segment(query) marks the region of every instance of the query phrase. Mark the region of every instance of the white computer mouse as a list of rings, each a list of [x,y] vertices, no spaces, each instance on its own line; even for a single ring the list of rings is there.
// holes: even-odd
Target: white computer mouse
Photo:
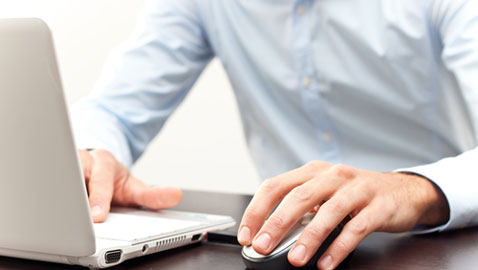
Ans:
[[[309,213],[304,216],[284,237],[274,250],[269,255],[263,255],[256,252],[251,246],[243,247],[242,252],[242,257],[244,262],[248,269],[295,269],[295,267],[289,263],[287,256],[289,251],[297,240],[302,232],[313,217],[315,215]],[[334,229],[319,248],[315,255],[314,255],[304,267],[312,267],[316,268],[317,261],[336,237],[338,236],[344,226],[340,225]]]

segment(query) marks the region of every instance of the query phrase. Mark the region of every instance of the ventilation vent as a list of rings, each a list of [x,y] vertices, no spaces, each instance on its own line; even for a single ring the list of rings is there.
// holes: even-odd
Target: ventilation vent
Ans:
[[[180,237],[175,237],[167,239],[166,239],[156,242],[156,250],[159,251],[170,249],[177,247],[182,246],[189,243],[189,242],[186,236],[178,236]]]

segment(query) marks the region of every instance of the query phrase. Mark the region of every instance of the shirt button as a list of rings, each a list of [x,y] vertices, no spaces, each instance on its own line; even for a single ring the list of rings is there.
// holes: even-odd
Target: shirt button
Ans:
[[[302,80],[302,85],[306,88],[308,88],[310,86],[311,82],[310,78],[306,76],[307,77],[303,77]]]
[[[322,139],[326,142],[330,142],[332,139],[332,135],[330,133],[326,132],[322,134]]]
[[[306,7],[303,5],[299,5],[296,10],[297,14],[299,15],[303,15],[306,11]]]

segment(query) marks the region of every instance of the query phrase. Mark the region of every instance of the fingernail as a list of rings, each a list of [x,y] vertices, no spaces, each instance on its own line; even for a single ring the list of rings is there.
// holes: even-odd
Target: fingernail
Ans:
[[[94,206],[91,210],[91,214],[93,217],[100,216],[102,213],[101,207],[99,206]]]
[[[302,262],[305,258],[306,254],[306,249],[304,245],[300,244],[296,246],[291,250],[290,257],[291,259],[298,262]]]
[[[322,269],[330,269],[330,268],[332,264],[332,257],[329,255],[326,256],[319,261],[319,267]]]
[[[268,250],[270,245],[271,239],[270,235],[267,233],[262,233],[254,242],[254,246],[258,248],[263,251],[267,251]]]
[[[247,226],[243,226],[240,231],[238,235],[238,241],[242,243],[249,243],[250,241],[251,235],[250,230]]]

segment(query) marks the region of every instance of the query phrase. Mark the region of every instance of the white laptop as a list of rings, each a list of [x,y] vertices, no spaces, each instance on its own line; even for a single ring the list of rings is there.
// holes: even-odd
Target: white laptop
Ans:
[[[47,25],[38,19],[0,19],[0,255],[101,268],[117,265],[125,260],[185,245],[203,240],[207,231],[232,227],[235,223],[232,217],[174,211],[152,211],[128,208],[114,208],[105,223],[93,224],[90,215],[85,185],[73,138],[66,104],[59,76],[51,35]]]

